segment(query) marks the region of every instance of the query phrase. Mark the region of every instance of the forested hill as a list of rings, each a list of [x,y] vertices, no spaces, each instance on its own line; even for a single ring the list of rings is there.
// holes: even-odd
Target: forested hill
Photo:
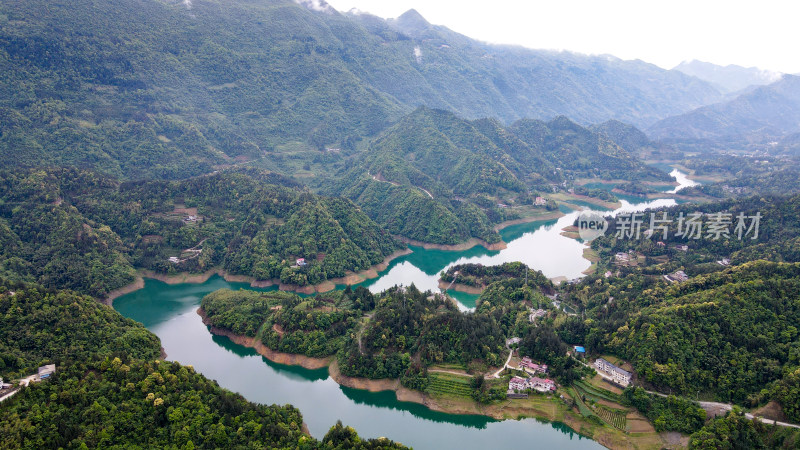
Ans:
[[[797,300],[800,290],[800,265],[759,261],[749,263],[718,273],[706,275],[686,283],[644,293],[640,303],[653,305],[633,314],[627,323],[609,336],[609,348],[630,360],[642,380],[685,394],[711,394],[720,400],[756,404],[771,396],[778,400],[791,420],[796,421],[800,417],[797,405],[800,398],[797,375],[790,375],[797,369],[800,344],[797,327],[800,322],[800,306]]]
[[[294,187],[294,183],[274,174],[257,171],[230,171],[181,181],[121,182],[91,172],[74,169],[0,171],[0,269],[7,277],[39,282],[52,288],[69,288],[98,296],[134,281],[135,266],[165,273],[180,271],[198,272],[218,267],[234,274],[248,275],[258,279],[279,279],[285,283],[299,285],[315,284],[354,271],[367,269],[400,248],[399,244],[348,200],[318,196]],[[306,265],[296,266],[296,258],[306,258]]]
[[[692,77],[639,62],[486,45],[425,22],[419,34],[376,18],[310,10],[289,0],[244,1],[196,0],[189,2],[146,0],[89,0],[80,2],[34,0],[0,3],[0,161],[4,164],[54,164],[96,168],[119,178],[181,178],[211,171],[212,167],[238,159],[271,158],[277,145],[300,140],[314,147],[334,146],[352,136],[372,136],[420,104],[450,109],[467,118],[496,117],[506,121],[529,117],[549,119],[560,113],[589,124],[617,117],[641,125],[718,100],[719,94],[710,85]]]
[[[382,449],[403,448],[386,438],[362,440],[352,428],[336,424],[320,442],[302,431],[303,417],[292,405],[261,405],[248,402],[240,395],[225,390],[193,369],[175,362],[156,361],[160,353],[159,339],[140,324],[91,298],[68,291],[47,290],[39,286],[10,283],[0,279],[0,372],[5,382],[34,373],[39,364],[56,364],[56,373],[45,381],[31,384],[0,404],[0,448],[274,448],[333,449],[337,448]]]
[[[420,107],[381,134],[341,173],[336,175],[322,192],[348,197],[361,206],[367,214],[390,231],[413,239],[441,244],[456,244],[474,236],[490,242],[500,240],[491,225],[513,218],[503,204],[530,204],[537,193],[552,192],[553,186],[569,179],[588,177],[627,179],[670,180],[667,175],[645,165],[637,158],[617,145],[603,133],[592,131],[561,116],[551,121],[521,120],[507,127],[492,119],[465,120],[448,111]]]

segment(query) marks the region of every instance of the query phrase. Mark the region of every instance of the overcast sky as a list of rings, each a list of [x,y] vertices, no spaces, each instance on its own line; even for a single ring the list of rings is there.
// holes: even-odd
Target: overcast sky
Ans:
[[[385,18],[396,17],[413,7],[432,23],[442,25],[473,38],[489,42],[515,44],[538,49],[560,49],[589,54],[610,54],[625,59],[641,59],[669,69],[685,60],[696,59],[722,65],[734,64],[790,73],[800,73],[800,2],[793,0],[728,1],[706,0],[528,0],[326,0],[339,11],[347,11],[353,7]]]

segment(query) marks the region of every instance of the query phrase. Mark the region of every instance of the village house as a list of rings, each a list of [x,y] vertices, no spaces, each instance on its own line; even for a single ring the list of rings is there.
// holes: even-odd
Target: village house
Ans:
[[[629,262],[630,258],[629,254],[625,252],[620,252],[615,254],[615,260],[620,263],[625,263]]]
[[[513,337],[506,340],[506,347],[509,347],[509,349],[511,345],[519,344],[521,342],[521,338],[517,337]]]
[[[718,264],[722,266],[728,266],[730,265],[730,261],[728,258],[724,258],[722,259],[717,261],[717,265]]]
[[[544,364],[540,365],[534,362],[528,357],[523,357],[518,366],[518,370],[522,370],[534,376],[537,373],[547,373],[548,369],[548,366]]]
[[[307,264],[305,259],[303,258],[298,258],[296,261],[296,265],[300,267],[306,266]]]
[[[547,204],[547,200],[544,198],[540,196],[537,196],[535,200],[535,205],[538,206],[544,206]]]
[[[665,275],[664,276],[665,280],[671,283],[688,281],[689,277],[688,276],[684,271],[680,270],[671,274]]]
[[[527,380],[517,376],[513,376],[509,382],[509,390],[514,391],[521,391],[526,389],[527,385]]]
[[[556,386],[553,380],[536,377],[525,378],[514,376],[509,382],[509,388],[508,392],[525,391],[523,390],[530,389],[542,392],[550,392],[556,390]]]
[[[547,392],[556,390],[556,386],[554,381],[549,379],[544,379],[536,377],[528,378],[528,384],[530,388],[536,390],[540,392]]]
[[[687,252],[688,250],[688,246],[686,245],[676,245],[675,248],[676,249],[680,251]]]
[[[598,358],[594,363],[595,368],[609,377],[616,383],[625,387],[629,385],[632,377],[631,373],[611,363],[603,358]]]

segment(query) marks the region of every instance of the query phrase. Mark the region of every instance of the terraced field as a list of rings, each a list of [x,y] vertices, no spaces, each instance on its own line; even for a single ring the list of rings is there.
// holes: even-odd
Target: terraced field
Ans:
[[[606,422],[614,427],[623,431],[626,431],[627,421],[626,417],[626,413],[617,412],[603,406],[597,406],[594,411],[594,412]]]
[[[622,402],[621,396],[612,392],[598,388],[594,386],[588,384],[582,381],[577,381],[573,384],[580,392],[584,394],[588,397],[592,397],[606,400],[611,402],[618,403]]]
[[[447,395],[452,395],[471,398],[472,391],[469,378],[440,373],[429,373],[429,384],[427,391],[432,394]]]

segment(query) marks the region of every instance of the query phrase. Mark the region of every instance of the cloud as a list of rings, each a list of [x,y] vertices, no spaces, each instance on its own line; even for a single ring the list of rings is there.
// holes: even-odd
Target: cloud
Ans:
[[[295,0],[295,2],[307,8],[312,10],[329,14],[332,14],[336,11],[324,0]]]

